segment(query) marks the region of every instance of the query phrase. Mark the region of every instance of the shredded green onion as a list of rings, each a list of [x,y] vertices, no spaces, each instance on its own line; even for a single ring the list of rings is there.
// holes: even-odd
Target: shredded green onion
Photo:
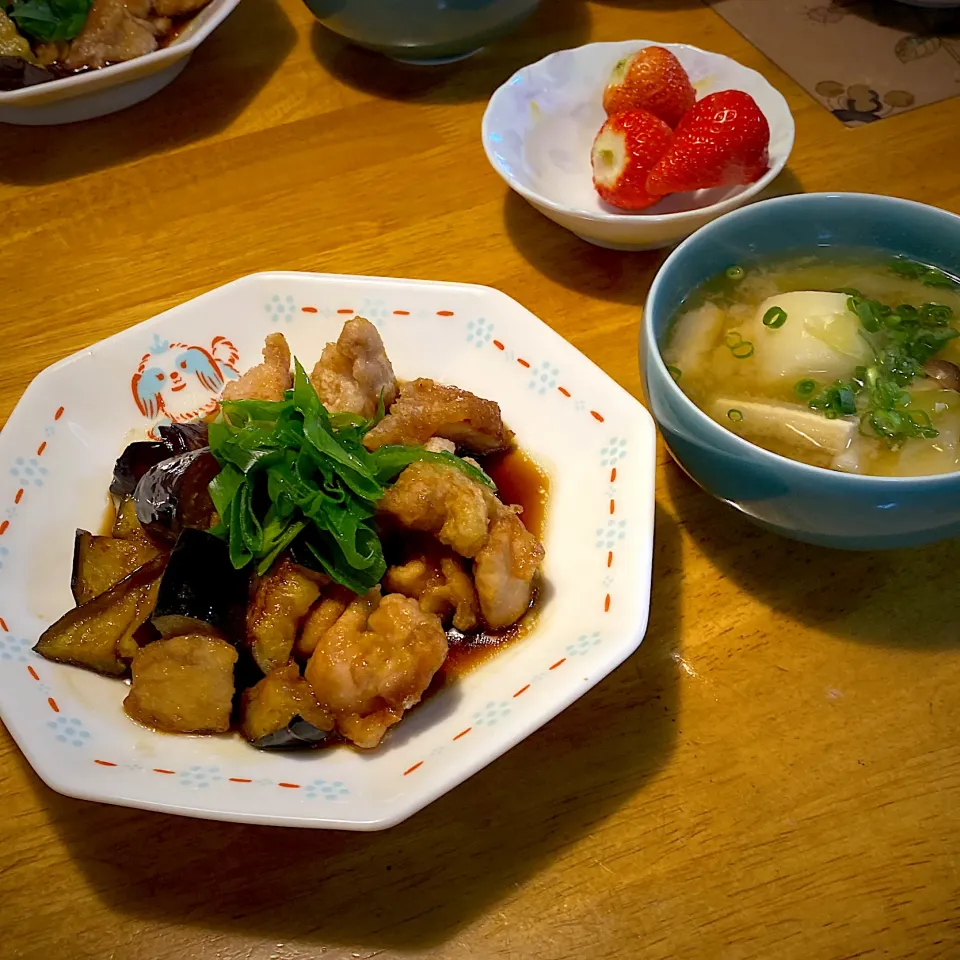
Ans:
[[[420,446],[385,445],[372,452],[363,447],[362,437],[383,415],[382,402],[376,418],[369,420],[349,414],[329,414],[298,361],[293,386],[282,401],[239,400],[223,402],[220,415],[209,427],[209,445],[222,468],[208,488],[221,522],[214,532],[228,541],[231,562],[239,569],[255,563],[258,574],[264,574],[282,550],[295,544],[301,557],[339,583],[360,595],[380,581],[386,569],[382,545],[373,522],[377,502],[403,469],[415,461],[443,462],[460,470],[478,482],[493,488],[493,482],[479,468],[449,453],[429,451]]]

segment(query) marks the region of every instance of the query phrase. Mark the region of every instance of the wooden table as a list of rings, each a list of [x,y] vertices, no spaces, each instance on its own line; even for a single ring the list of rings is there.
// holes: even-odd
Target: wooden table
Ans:
[[[49,960],[141,960],[345,958],[760,958],[768,960],[960,956],[960,628],[960,545],[881,555],[845,555],[795,544],[755,530],[692,486],[662,454],[651,627],[639,652],[562,716],[471,780],[398,828],[376,835],[289,831],[181,819],[64,799],[41,785],[4,731],[0,735],[0,956]],[[766,75],[788,98],[797,120],[797,148],[778,189],[890,192],[960,211],[960,98],[854,130],[846,129],[698,0],[550,2],[517,34],[463,65],[435,71],[400,68],[344,46],[318,29],[298,0],[245,0],[169,90],[125,113],[72,127],[0,132],[4,342],[0,412],[5,417],[33,375],[62,356],[244,273],[276,268],[448,279],[496,285],[546,320],[632,392],[640,394],[635,348],[641,304],[661,256],[606,252],[580,242],[508,193],[485,159],[477,136],[485,99],[516,68],[562,46],[635,37],[688,42],[731,55]]]

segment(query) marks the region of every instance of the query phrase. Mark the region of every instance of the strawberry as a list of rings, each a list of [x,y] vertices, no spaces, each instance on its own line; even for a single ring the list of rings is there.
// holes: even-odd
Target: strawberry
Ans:
[[[677,58],[663,47],[651,46],[621,60],[615,65],[603,95],[603,107],[608,116],[630,109],[644,109],[675,128],[684,114],[695,102],[696,94],[687,74]]]
[[[609,204],[625,210],[640,210],[658,201],[660,196],[651,196],[645,188],[648,174],[663,154],[671,140],[672,132],[667,124],[644,109],[624,111],[608,118],[595,139],[591,156],[594,186],[601,198]]]
[[[770,130],[766,118],[752,97],[742,91],[728,90],[709,95],[696,103],[685,115],[677,127],[670,146],[649,174],[646,187],[651,194],[659,196],[674,193],[751,183],[760,178],[768,169]]]

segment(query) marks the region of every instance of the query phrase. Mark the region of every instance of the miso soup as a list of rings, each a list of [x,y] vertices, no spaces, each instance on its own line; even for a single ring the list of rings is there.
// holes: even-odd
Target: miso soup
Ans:
[[[826,249],[811,255],[733,265],[688,296],[667,334],[662,354],[680,388],[712,419],[745,439],[771,451],[808,464],[846,472],[886,476],[930,475],[960,470],[960,281],[937,268],[906,259],[864,251],[842,253]]]

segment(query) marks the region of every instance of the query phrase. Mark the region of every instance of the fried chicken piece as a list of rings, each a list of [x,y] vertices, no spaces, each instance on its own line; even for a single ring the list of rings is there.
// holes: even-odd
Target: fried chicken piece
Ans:
[[[299,627],[320,594],[321,587],[330,580],[294,563],[286,557],[278,559],[264,577],[260,579],[248,608],[246,621],[247,641],[257,664],[266,675],[276,667],[284,664],[290,659]]]
[[[304,672],[319,704],[335,714],[338,731],[360,747],[371,748],[378,745],[389,727],[400,720],[404,712],[418,702],[447,656],[447,641],[439,618],[423,611],[415,600],[395,594],[381,598],[379,586],[364,596],[356,598],[332,627],[321,638]]]
[[[416,599],[424,611],[438,615],[444,623],[451,622],[456,629],[465,632],[475,628],[479,618],[479,607],[477,595],[473,582],[460,559],[452,555],[443,556],[437,552],[426,552],[401,564],[389,568],[383,582],[385,589]]]
[[[456,444],[452,441],[439,437],[432,437],[423,444],[425,449],[432,452],[444,452],[456,454]]]
[[[234,689],[234,666],[238,658],[235,648],[224,640],[203,634],[187,634],[162,639],[148,644],[135,655],[132,665],[132,682],[123,706],[129,716],[146,726],[172,733],[223,733],[229,729]]]
[[[511,625],[523,616],[530,604],[533,591],[532,580],[544,556],[544,549],[537,539],[527,530],[513,509],[504,508],[492,525],[486,542],[476,556],[474,567],[474,579],[483,616],[488,626],[497,629]]]
[[[99,68],[111,62],[126,61],[151,52],[157,49],[157,37],[169,28],[169,21],[154,23],[149,19],[151,0],[95,0],[83,28],[70,45],[64,65],[71,70],[83,67]]]
[[[364,443],[370,451],[387,444],[413,445],[426,443],[431,437],[441,437],[476,453],[488,453],[505,448],[514,434],[503,424],[499,406],[495,402],[483,399],[457,387],[440,384],[428,379],[418,379],[401,385],[399,398],[390,409],[390,413],[364,437]]]
[[[404,469],[394,484],[379,502],[378,508],[396,518],[403,527],[432,534],[462,556],[473,557],[485,542],[491,515],[495,514],[500,504],[489,490],[454,467],[436,463],[415,462]]]
[[[269,401],[282,401],[286,390],[292,389],[293,379],[291,371],[291,351],[284,336],[279,333],[272,333],[266,337],[262,354],[264,359],[262,363],[249,369],[236,381],[225,385],[222,394],[222,399],[227,400],[255,399]]]
[[[326,345],[310,376],[311,381],[324,405],[331,413],[346,412],[371,417],[377,412],[381,395],[385,408],[389,408],[397,396],[397,382],[379,333],[371,322],[361,317],[355,317],[345,323],[337,341]]]
[[[241,731],[248,740],[254,743],[286,729],[295,717],[299,717],[320,731],[331,731],[334,727],[333,717],[316,702],[311,685],[301,676],[298,664],[290,662],[274,670],[252,687],[245,690],[241,699]]]
[[[353,592],[337,584],[333,584],[327,593],[316,602],[307,616],[294,647],[295,655],[302,660],[310,657],[325,632],[336,622],[356,596]]]

